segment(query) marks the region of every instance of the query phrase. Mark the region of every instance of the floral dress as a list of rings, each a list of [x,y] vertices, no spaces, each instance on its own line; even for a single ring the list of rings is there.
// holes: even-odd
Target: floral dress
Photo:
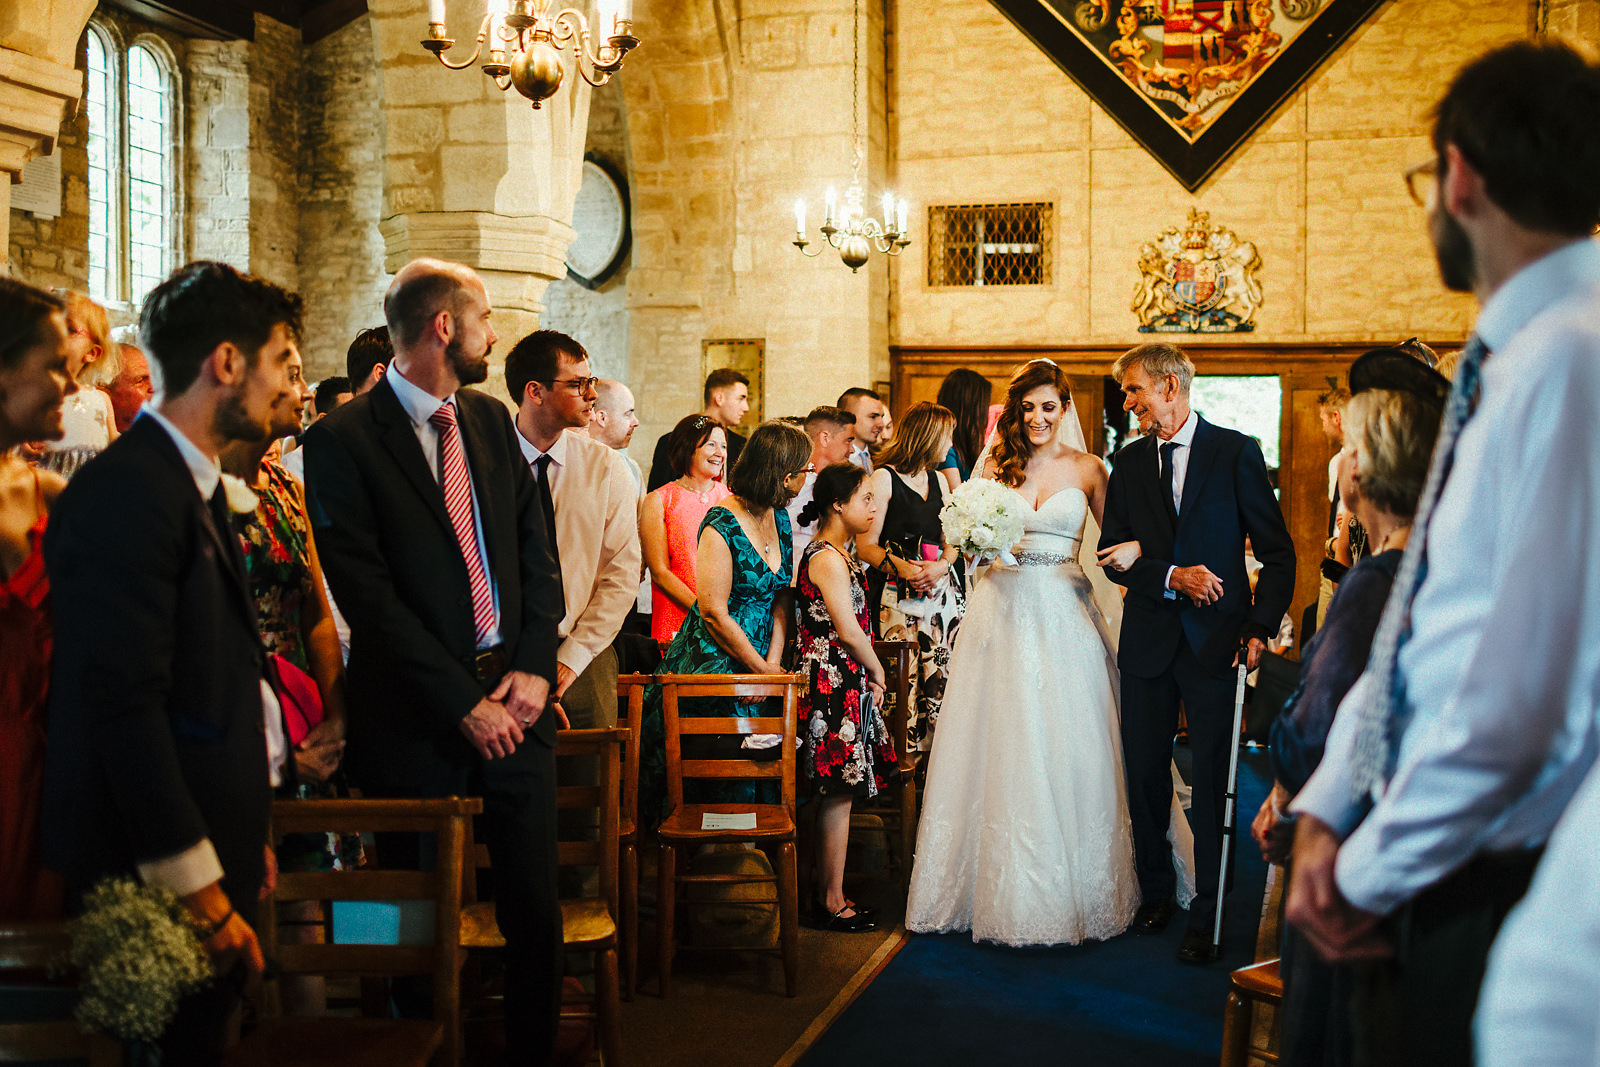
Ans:
[[[797,645],[806,687],[798,703],[805,736],[805,763],[819,793],[872,797],[888,786],[887,771],[897,759],[880,708],[868,701],[865,716],[862,707],[868,684],[865,668],[841,642],[821,593],[809,575],[809,561],[821,551],[839,551],[827,542],[817,538],[806,547],[798,574]],[[870,632],[866,592],[858,563],[844,556],[851,573],[851,608],[863,632]]]
[[[728,545],[732,559],[733,577],[727,610],[758,652],[765,652],[771,642],[773,601],[791,585],[792,545],[789,519],[785,508],[775,508],[782,568],[773,572],[729,509],[720,505],[710,509],[700,527],[715,529]],[[645,693],[640,752],[640,819],[653,826],[667,815],[665,750],[661,687],[649,686]],[[746,668],[716,643],[696,606],[692,607],[657,669],[660,674],[746,674]],[[776,803],[773,782],[686,782],[686,798],[698,803]],[[755,717],[766,712],[762,704],[745,704],[734,698],[697,698],[682,701],[683,714]]]
[[[286,469],[275,462],[264,465],[265,485],[256,489],[259,503],[255,511],[239,519],[239,532],[262,639],[268,649],[309,674],[310,662],[300,621],[308,599],[316,596],[310,560],[310,529],[301,491]],[[277,852],[278,865],[283,870],[300,872],[350,869],[362,865],[363,853],[358,834],[319,833],[286,835]],[[327,798],[341,794],[334,782],[321,783],[305,781],[279,795],[303,798]]]

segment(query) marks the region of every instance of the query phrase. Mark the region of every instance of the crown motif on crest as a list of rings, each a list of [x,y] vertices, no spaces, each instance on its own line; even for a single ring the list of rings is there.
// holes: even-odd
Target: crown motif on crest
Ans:
[[[1209,247],[1212,237],[1210,230],[1209,213],[1192,207],[1189,211],[1186,227],[1183,234],[1182,247],[1186,249],[1205,250]]]

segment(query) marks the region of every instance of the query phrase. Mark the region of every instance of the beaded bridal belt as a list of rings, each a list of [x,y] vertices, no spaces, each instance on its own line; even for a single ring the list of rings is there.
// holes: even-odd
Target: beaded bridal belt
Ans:
[[[1078,560],[1073,556],[1059,553],[1043,552],[1030,552],[1024,551],[1013,554],[1019,566],[1025,567],[1034,566],[1058,566],[1068,564],[1076,564]]]

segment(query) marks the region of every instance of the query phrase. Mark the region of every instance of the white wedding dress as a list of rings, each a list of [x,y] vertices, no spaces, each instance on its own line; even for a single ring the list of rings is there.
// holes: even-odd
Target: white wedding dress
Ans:
[[[1089,505],[1084,492],[1074,488],[1056,493],[1028,518],[1025,536],[1015,550],[1019,565],[991,565],[972,593],[950,664],[944,703],[930,758],[905,924],[913,932],[971,931],[973,939],[1013,945],[1059,944],[1110,938],[1125,930],[1140,902],[1120,745],[1119,682],[1112,636],[1078,556]],[[1175,798],[1173,832],[1181,898],[1192,895],[1192,837]]]

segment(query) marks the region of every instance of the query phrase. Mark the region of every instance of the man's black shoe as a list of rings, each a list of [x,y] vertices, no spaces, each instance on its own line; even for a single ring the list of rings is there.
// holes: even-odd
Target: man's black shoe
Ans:
[[[1210,935],[1203,931],[1190,929],[1185,934],[1177,953],[1177,960],[1184,963],[1199,965],[1207,964],[1219,958],[1220,954],[1212,942]]]
[[[1171,897],[1157,902],[1142,904],[1136,913],[1131,926],[1134,933],[1143,935],[1160,933],[1166,927],[1176,909],[1176,903]]]

